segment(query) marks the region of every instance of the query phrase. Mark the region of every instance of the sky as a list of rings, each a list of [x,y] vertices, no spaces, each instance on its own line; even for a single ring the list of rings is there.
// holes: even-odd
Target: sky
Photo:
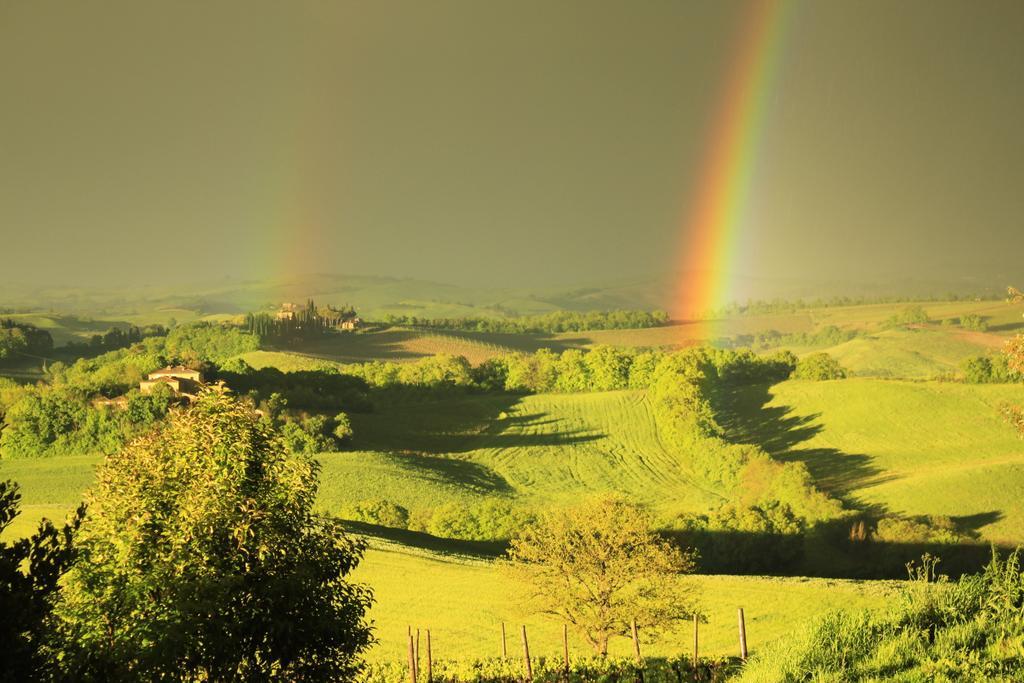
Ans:
[[[748,1],[456,0],[151,2],[0,0],[0,284],[73,286],[163,284],[192,280],[288,278],[315,272],[401,276],[481,286],[558,286],[668,275],[681,264],[687,218],[704,174],[704,158]],[[760,126],[748,211],[730,265],[739,277],[874,280],[902,275],[939,278],[1024,270],[1024,2],[1012,0],[793,1],[778,68]]]

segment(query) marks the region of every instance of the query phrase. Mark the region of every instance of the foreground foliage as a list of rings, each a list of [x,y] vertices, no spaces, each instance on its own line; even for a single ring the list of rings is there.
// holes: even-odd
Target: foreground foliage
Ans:
[[[58,657],[65,675],[74,679],[125,680],[338,680],[350,678],[359,670],[359,655],[373,641],[363,617],[371,598],[368,590],[344,580],[361,558],[363,546],[343,534],[337,522],[314,513],[318,467],[308,455],[290,453],[279,436],[244,403],[208,392],[190,410],[174,410],[162,426],[137,440],[99,466],[96,485],[87,495],[88,513],[74,542],[79,555],[56,607]]]
[[[48,672],[47,662],[43,654],[43,644],[47,636],[47,621],[51,612],[52,600],[59,587],[59,581],[75,557],[70,538],[84,511],[81,507],[71,523],[58,529],[48,521],[43,521],[34,535],[10,544],[0,542],[0,642],[4,645],[0,659],[0,681],[8,682],[44,679]],[[19,514],[20,495],[16,485],[9,481],[0,481],[0,535]]]
[[[994,552],[991,562],[980,574],[964,576],[954,583],[935,581],[934,567],[926,557],[924,567],[913,567],[912,580],[899,599],[886,613],[837,611],[821,618],[790,639],[783,640],[756,655],[745,669],[742,681],[758,682],[838,680],[969,681],[992,680],[1021,680],[1024,675],[1024,580],[1018,551],[1003,559]]]
[[[559,658],[530,658],[533,676],[529,683],[584,683],[621,681],[625,683],[638,680],[641,672],[645,683],[676,683],[683,681],[715,683],[725,680],[738,669],[738,661],[726,659],[700,659],[695,668],[691,659],[684,657],[647,659],[640,666],[633,659],[613,658],[571,658],[567,675],[564,661]],[[520,658],[443,661],[433,662],[431,679],[437,683],[520,683],[526,679],[524,659]],[[388,664],[370,665],[360,679],[360,683],[405,683],[410,680],[408,664]],[[425,655],[422,651],[419,664],[420,680],[426,680]]]

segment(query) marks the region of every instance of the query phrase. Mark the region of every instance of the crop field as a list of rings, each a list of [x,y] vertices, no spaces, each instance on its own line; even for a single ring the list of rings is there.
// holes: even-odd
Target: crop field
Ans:
[[[906,515],[950,515],[991,541],[1013,544],[1024,541],[1024,443],[1000,417],[999,406],[1004,402],[1024,402],[1024,386],[851,379],[827,382],[788,381],[769,388],[747,388],[733,401],[732,418],[728,423],[733,438],[760,443],[780,458],[803,460],[823,488],[868,506]]]
[[[383,497],[411,509],[449,500],[497,496],[543,507],[574,502],[581,495],[604,492],[617,492],[668,514],[706,508],[717,496],[694,485],[688,477],[686,459],[661,447],[647,401],[641,392],[620,391],[589,394],[546,395],[519,397],[473,397],[453,401],[407,404],[364,415],[352,415],[356,434],[353,452],[323,455],[323,504],[329,509],[338,509],[363,497]]]

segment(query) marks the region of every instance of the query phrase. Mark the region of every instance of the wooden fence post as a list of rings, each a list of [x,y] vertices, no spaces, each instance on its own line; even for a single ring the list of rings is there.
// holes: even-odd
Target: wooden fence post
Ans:
[[[503,661],[507,659],[507,646],[506,631],[504,622],[501,623],[502,657]]]
[[[526,679],[528,683],[533,681],[533,676],[532,665],[530,660],[530,656],[527,636],[526,625],[521,625],[521,635],[523,647],[525,666],[527,677]]]
[[[427,683],[432,683],[432,659],[431,638],[430,629],[426,629],[426,640],[427,674]]]
[[[408,635],[408,653],[409,663],[410,683],[417,683],[416,669],[413,638],[410,632]]]
[[[635,658],[637,663],[641,664],[641,655],[638,637],[638,631],[635,618],[631,623],[631,632],[634,649]]]
[[[567,624],[563,624],[562,641],[563,639],[563,654],[564,660],[566,681],[568,682],[570,674],[570,666],[568,644],[567,636],[568,634],[568,628]]]
[[[643,683],[644,679],[644,666],[641,654],[637,626],[635,618],[631,620],[631,631],[636,662],[638,669],[638,682]]]
[[[693,614],[693,666],[695,673],[699,664],[698,643],[699,618],[697,614]]]
[[[417,677],[418,677],[420,661],[420,630],[419,628],[416,629],[415,644],[415,657],[416,663]]]
[[[743,608],[738,608],[738,623],[739,631],[740,653],[741,658],[745,663],[748,654],[746,637],[744,613]]]

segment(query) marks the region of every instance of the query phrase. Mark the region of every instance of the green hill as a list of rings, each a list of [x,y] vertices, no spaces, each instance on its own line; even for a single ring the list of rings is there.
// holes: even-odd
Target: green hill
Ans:
[[[945,515],[959,518],[966,526],[978,529],[985,539],[1010,544],[1024,542],[1024,444],[998,414],[1001,402],[1024,403],[1024,386],[849,379],[829,382],[788,381],[769,388],[747,388],[734,397],[727,422],[732,438],[760,443],[779,458],[804,460],[820,486],[864,506],[909,515]]]

